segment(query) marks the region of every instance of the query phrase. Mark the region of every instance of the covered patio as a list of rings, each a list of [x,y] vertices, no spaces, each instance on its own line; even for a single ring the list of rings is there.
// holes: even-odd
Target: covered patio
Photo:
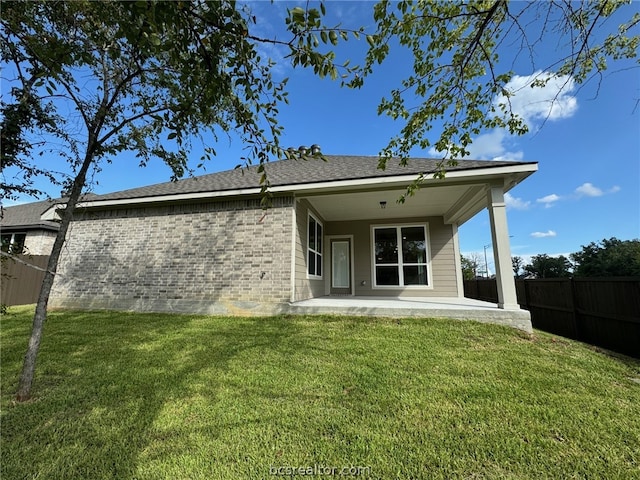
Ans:
[[[324,296],[290,303],[289,312],[293,314],[315,314],[369,316],[400,318],[446,318],[462,320],[471,320],[508,326],[532,333],[532,328],[529,311],[524,310],[499,308],[497,304],[462,297],[457,298],[447,297],[398,297],[394,298],[386,297],[352,296]]]
[[[397,311],[410,315],[415,309],[421,317],[425,308],[433,316],[447,316],[457,318],[477,318],[475,311],[483,312],[482,318],[503,319],[509,323],[514,318],[528,317],[527,313],[519,312],[513,276],[506,208],[505,193],[537,170],[535,163],[469,161],[460,163],[466,168],[448,171],[445,178],[424,177],[419,189],[409,196],[403,197],[409,185],[417,178],[415,173],[406,173],[400,167],[384,176],[377,176],[379,172],[361,174],[363,178],[297,185],[296,198],[300,251],[292,253],[292,264],[299,263],[298,270],[294,269],[290,303],[306,308],[338,308],[348,312],[360,311],[372,306],[372,299],[378,297],[380,302],[369,311],[383,311],[385,316]],[[470,303],[464,297],[458,233],[458,227],[486,208],[489,212],[491,241],[493,249],[498,295],[497,305]],[[318,236],[324,235],[323,246],[315,245],[307,252],[307,231],[310,225],[320,225],[323,234],[311,229]],[[325,295],[337,295],[350,294],[355,304],[333,303],[347,301],[338,297],[327,306]],[[322,269],[315,267],[319,257],[323,263]],[[308,255],[313,259],[311,271],[308,265]],[[392,305],[384,304],[389,299],[396,302]],[[420,161],[415,160],[415,168],[420,167]],[[372,166],[362,161],[362,168]],[[311,303],[300,302],[308,298]]]

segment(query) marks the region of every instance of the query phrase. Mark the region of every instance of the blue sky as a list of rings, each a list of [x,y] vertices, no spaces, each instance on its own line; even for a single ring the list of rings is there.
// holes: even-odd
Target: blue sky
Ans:
[[[640,70],[629,62],[611,66],[602,79],[581,85],[572,84],[571,78],[561,79],[566,88],[550,109],[549,99],[557,96],[556,82],[551,81],[544,91],[519,88],[531,74],[544,74],[545,67],[563,53],[563,47],[550,37],[541,43],[535,65],[521,57],[513,64],[516,75],[510,86],[516,94],[513,106],[527,119],[531,132],[521,137],[513,137],[500,130],[488,131],[477,137],[471,148],[471,159],[510,159],[539,162],[539,171],[509,193],[507,198],[509,227],[512,238],[512,254],[529,258],[537,253],[568,254],[591,242],[614,236],[623,239],[640,238]],[[282,105],[280,120],[286,130],[281,143],[292,146],[320,144],[324,154],[377,155],[402,125],[376,114],[377,104],[410,70],[411,64],[406,52],[397,51],[368,79],[361,90],[349,90],[328,79],[318,79],[312,72],[293,68],[282,58],[284,50],[265,47],[263,53],[277,61],[276,74],[288,77],[289,105]],[[141,170],[131,155],[119,155],[96,176],[95,193],[103,193],[167,181],[171,172],[158,161]],[[372,2],[327,1],[328,24],[341,22],[345,27],[363,26],[369,31],[373,30]],[[282,36],[286,8],[297,4],[286,2],[247,2],[259,20],[257,34],[270,38]],[[484,246],[491,243],[488,215],[485,210],[460,228],[461,252],[483,254]],[[206,165],[206,173],[232,168],[238,164],[243,150],[237,139],[221,137],[215,147],[219,157]],[[364,40],[344,43],[336,50],[338,58],[360,63],[367,46]],[[41,185],[50,196],[58,197],[60,187]],[[414,156],[433,157],[438,152],[414,150]],[[623,14],[640,10],[640,3],[632,3]],[[488,248],[489,270],[493,269],[491,252]],[[619,17],[613,17],[610,25],[617,26]]]

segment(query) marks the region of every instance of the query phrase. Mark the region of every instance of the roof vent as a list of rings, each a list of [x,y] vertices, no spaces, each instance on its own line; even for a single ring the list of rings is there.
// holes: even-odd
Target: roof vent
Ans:
[[[317,156],[322,155],[321,148],[319,144],[314,144],[310,147],[302,145],[296,149],[293,147],[287,147],[286,151],[288,158],[292,158],[296,153],[300,157],[304,157],[309,155],[313,156]]]

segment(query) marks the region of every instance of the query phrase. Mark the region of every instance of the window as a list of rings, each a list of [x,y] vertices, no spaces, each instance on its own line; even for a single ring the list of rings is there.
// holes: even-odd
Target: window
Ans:
[[[322,255],[323,233],[323,229],[322,225],[313,215],[309,214],[308,219],[308,252],[307,257],[308,275],[312,277],[322,278]]]
[[[373,254],[374,264],[374,286],[379,287],[406,286],[428,286],[428,264],[427,231],[425,225],[410,225],[406,226],[373,227],[374,250]]]
[[[21,254],[25,252],[26,233],[14,233],[12,234],[1,234],[1,251],[14,254]]]

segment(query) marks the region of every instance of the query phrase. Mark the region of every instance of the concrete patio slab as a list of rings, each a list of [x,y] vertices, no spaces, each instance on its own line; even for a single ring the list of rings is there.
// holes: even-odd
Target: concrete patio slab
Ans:
[[[364,316],[430,318],[447,318],[465,320],[472,320],[509,326],[531,333],[532,327],[529,312],[525,310],[507,310],[499,309],[496,304],[467,298],[451,298],[437,297],[431,298],[403,297],[399,298],[379,297],[326,296],[290,303],[289,312],[293,314],[330,314]]]

